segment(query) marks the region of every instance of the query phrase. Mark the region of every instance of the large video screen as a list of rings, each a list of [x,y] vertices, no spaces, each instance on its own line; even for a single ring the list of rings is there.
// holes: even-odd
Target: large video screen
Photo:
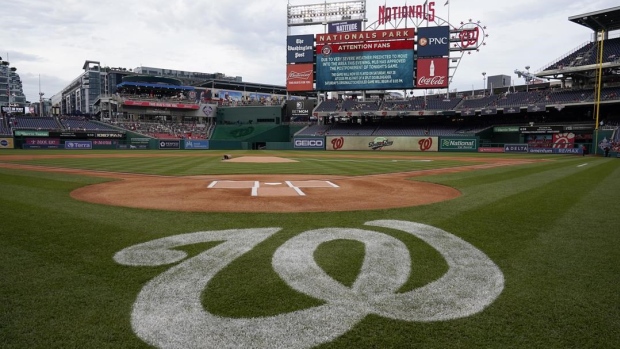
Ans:
[[[413,88],[414,44],[413,40],[397,40],[393,41],[384,41],[317,45],[316,60],[316,89],[322,91],[355,90],[386,89],[400,89]]]

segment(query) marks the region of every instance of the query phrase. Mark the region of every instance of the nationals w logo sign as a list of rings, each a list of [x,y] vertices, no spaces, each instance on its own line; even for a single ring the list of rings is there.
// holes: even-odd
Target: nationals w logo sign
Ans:
[[[227,318],[210,314],[201,304],[202,294],[210,280],[227,265],[277,232],[280,228],[242,229],[198,232],[163,238],[129,247],[117,253],[114,258],[117,263],[132,266],[156,266],[181,262],[148,282],[140,292],[133,307],[131,322],[135,333],[149,344],[163,348],[309,348],[331,341],[345,333],[369,314],[405,321],[442,321],[466,317],[481,311],[495,300],[503,290],[504,278],[499,268],[483,253],[470,244],[451,234],[435,227],[412,222],[392,220],[379,220],[365,223],[370,226],[399,230],[415,236],[432,246],[446,259],[449,269],[442,277],[424,286],[406,293],[396,293],[409,277],[411,262],[409,252],[404,243],[389,235],[371,230],[347,228],[328,228],[306,231],[287,241],[276,250],[272,258],[272,267],[285,282],[296,291],[324,301],[324,305],[275,316],[254,318]],[[359,275],[350,288],[331,278],[314,260],[314,252],[320,244],[337,239],[355,240],[364,244],[366,253]],[[213,241],[224,242],[187,260],[187,253],[174,249],[182,246]]]

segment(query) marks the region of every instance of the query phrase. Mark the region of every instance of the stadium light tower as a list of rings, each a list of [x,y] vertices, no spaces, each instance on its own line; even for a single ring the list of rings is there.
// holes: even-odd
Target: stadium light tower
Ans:
[[[530,76],[530,72],[529,71],[530,67],[528,64],[525,68],[527,72],[526,81],[526,92],[529,92],[529,84],[531,80]]]
[[[483,80],[483,96],[486,96],[486,72],[482,72]]]

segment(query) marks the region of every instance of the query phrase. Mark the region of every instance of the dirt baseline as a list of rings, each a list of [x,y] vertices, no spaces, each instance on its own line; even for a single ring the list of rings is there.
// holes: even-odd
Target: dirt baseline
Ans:
[[[119,180],[82,187],[71,192],[71,197],[77,200],[93,203],[127,207],[179,211],[206,212],[320,212],[349,211],[400,208],[434,203],[451,199],[460,196],[460,192],[454,188],[425,182],[416,182],[409,178],[417,176],[471,170],[522,163],[527,161],[496,161],[454,168],[356,177],[309,175],[232,175],[176,177],[145,175],[46,167],[3,163],[1,167],[15,168],[29,170],[59,172],[117,179]]]

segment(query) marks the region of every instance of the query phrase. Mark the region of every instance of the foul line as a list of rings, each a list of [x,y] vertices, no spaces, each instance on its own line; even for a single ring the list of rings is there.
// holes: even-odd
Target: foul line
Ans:
[[[294,189],[300,196],[305,196],[306,194],[299,188],[295,186],[290,182],[292,181],[286,181],[285,183],[290,187]]]
[[[577,166],[578,168],[581,167],[589,165],[587,164],[589,163],[585,163]]]

